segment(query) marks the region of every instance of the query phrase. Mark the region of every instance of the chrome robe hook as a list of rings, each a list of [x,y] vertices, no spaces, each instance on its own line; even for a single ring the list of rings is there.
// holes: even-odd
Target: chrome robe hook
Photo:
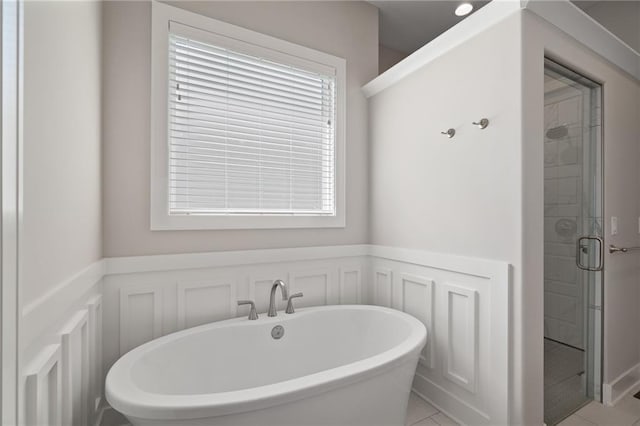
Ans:
[[[451,128],[450,128],[445,132],[441,132],[441,134],[445,135],[449,138],[453,138],[454,137],[456,132],[455,129]]]
[[[485,129],[489,124],[489,120],[487,118],[483,118],[478,122],[472,122],[472,124],[477,126],[481,129]]]

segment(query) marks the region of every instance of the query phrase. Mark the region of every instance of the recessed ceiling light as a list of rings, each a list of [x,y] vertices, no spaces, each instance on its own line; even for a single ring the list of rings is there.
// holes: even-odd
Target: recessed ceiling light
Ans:
[[[469,3],[461,3],[455,10],[455,15],[460,16],[464,16],[470,13],[473,9],[473,5]]]

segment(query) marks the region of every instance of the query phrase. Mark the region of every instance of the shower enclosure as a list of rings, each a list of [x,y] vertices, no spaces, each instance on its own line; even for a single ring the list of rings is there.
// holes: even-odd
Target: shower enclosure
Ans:
[[[544,142],[544,381],[545,421],[547,425],[554,425],[593,399],[601,401],[602,311],[602,296],[604,247],[603,240],[603,159],[601,121],[602,114],[600,85],[550,60],[545,60],[544,120],[545,124]]]

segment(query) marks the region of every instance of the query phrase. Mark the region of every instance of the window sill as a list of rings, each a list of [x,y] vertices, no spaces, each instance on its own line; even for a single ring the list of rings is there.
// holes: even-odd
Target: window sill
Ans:
[[[327,216],[275,216],[249,215],[245,216],[185,215],[151,215],[151,231],[192,230],[225,230],[234,229],[238,230],[275,229],[325,228],[345,228],[345,215]]]

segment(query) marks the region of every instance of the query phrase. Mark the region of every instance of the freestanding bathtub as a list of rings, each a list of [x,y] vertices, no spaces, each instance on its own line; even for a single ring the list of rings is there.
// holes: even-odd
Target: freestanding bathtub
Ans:
[[[426,342],[426,330],[423,324],[411,316],[396,310],[374,306],[354,305],[350,306],[327,306],[301,309],[289,315],[279,311],[277,317],[262,315],[255,321],[239,318],[209,324],[177,332],[149,342],[127,353],[113,365],[106,378],[106,397],[111,406],[125,415],[134,425],[297,426],[304,425],[365,426],[403,426],[412,381],[420,352]],[[275,326],[284,327],[284,335],[277,340],[271,335]]]

